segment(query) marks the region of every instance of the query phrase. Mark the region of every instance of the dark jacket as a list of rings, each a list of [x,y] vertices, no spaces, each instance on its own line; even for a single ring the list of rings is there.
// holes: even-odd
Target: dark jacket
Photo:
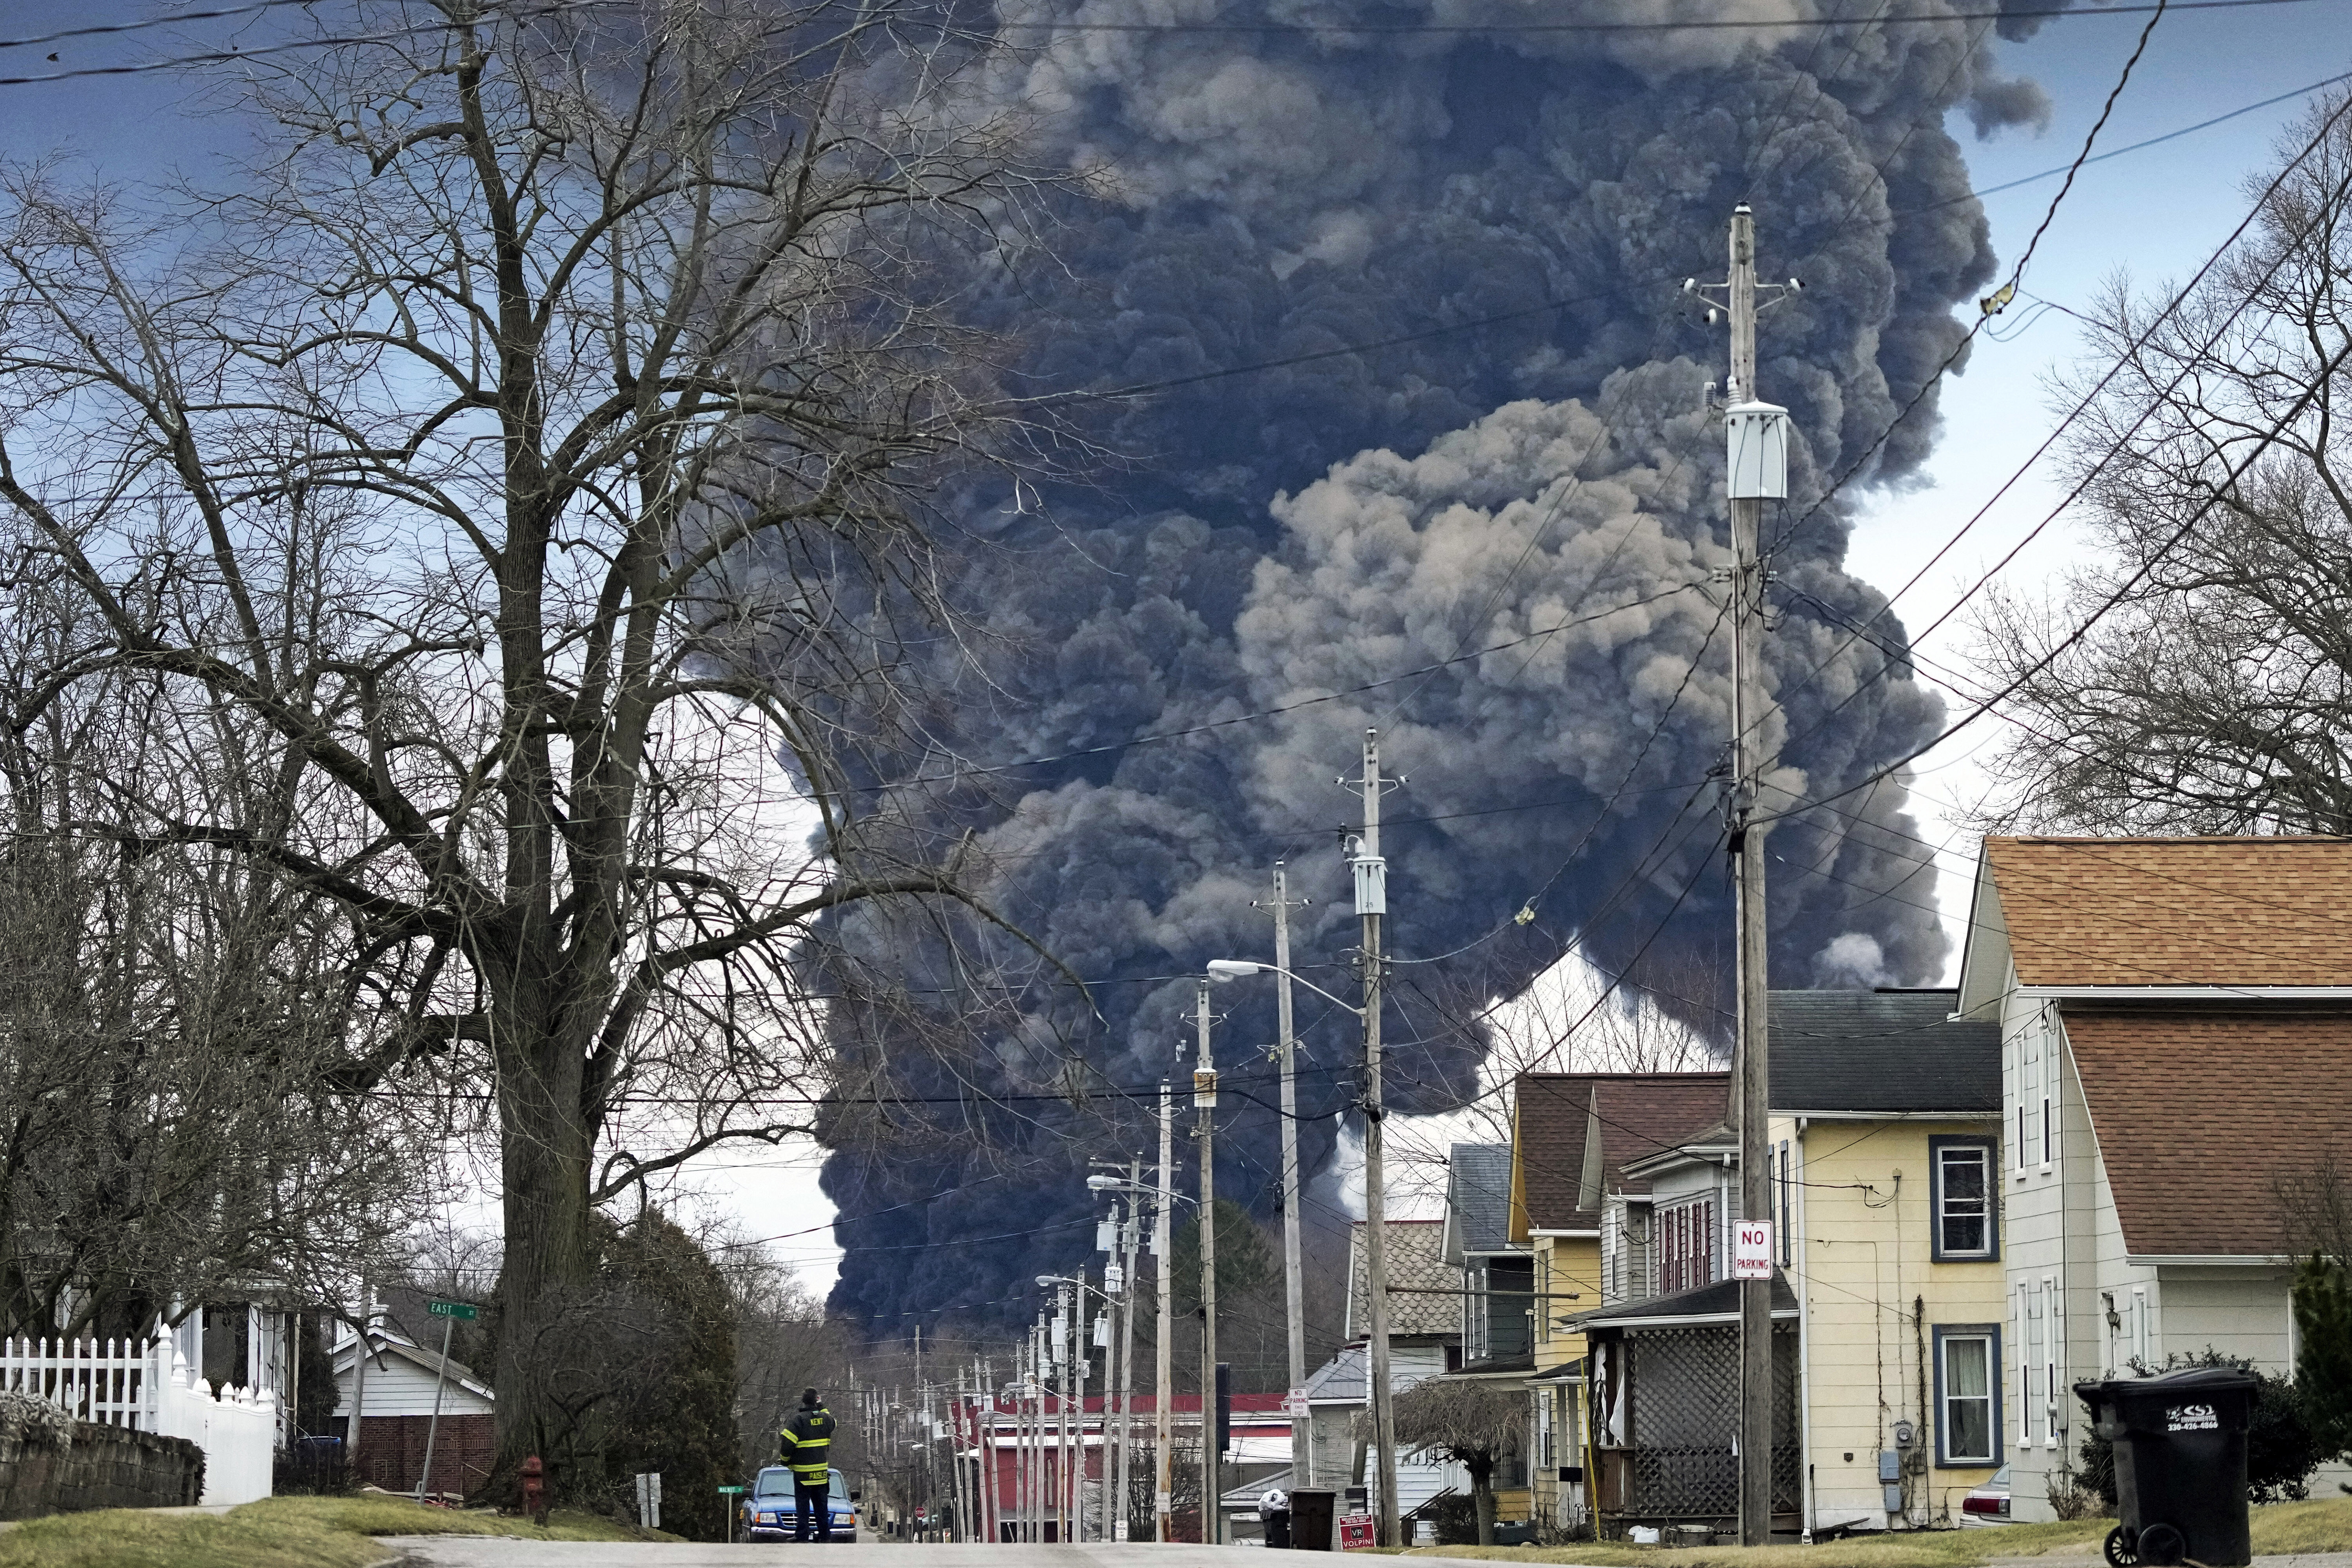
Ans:
[[[821,1405],[798,1409],[781,1430],[779,1437],[779,1460],[793,1470],[797,1482],[803,1486],[826,1486],[831,1443],[837,1424],[830,1410]]]

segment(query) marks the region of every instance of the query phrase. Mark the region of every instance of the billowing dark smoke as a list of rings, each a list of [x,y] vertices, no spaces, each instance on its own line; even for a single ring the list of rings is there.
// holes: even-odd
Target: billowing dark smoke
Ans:
[[[1857,465],[1960,340],[1949,307],[1985,286],[1994,260],[1946,115],[1963,105],[1982,132],[2042,113],[2038,90],[1992,75],[1981,22],[1770,30],[1372,35],[1193,31],[1022,33],[1035,53],[1002,85],[1048,113],[1063,157],[1108,171],[1118,197],[1069,217],[1055,244],[1069,275],[1006,289],[987,314],[1030,347],[1019,369],[1031,391],[1127,388],[1368,343],[1381,346],[1078,407],[1083,432],[1124,459],[1083,487],[981,497],[964,521],[996,545],[974,564],[973,596],[1000,637],[956,723],[963,755],[990,762],[1056,755],[1297,703],[1575,621],[1563,631],[1355,697],[1022,773],[982,822],[1003,867],[996,901],[1095,985],[1108,1028],[1057,1019],[990,1043],[988,1066],[1008,1095],[1087,1087],[1087,1107],[1025,1100],[993,1120],[991,1158],[836,1155],[826,1172],[848,1253],[835,1305],[887,1332],[933,1312],[1020,1318],[1030,1279],[1089,1253],[1085,1157],[1145,1149],[1149,1106],[1117,1097],[1184,1068],[1191,983],[1209,957],[1269,954],[1265,873],[1286,858],[1303,896],[1297,961],[1343,993],[1354,926],[1332,829],[1357,815],[1335,783],[1377,721],[1391,767],[1412,780],[1389,804],[1392,950],[1446,961],[1399,971],[1391,1090],[1407,1110],[1438,1108],[1473,1084],[1481,1045],[1460,1010],[1538,973],[1573,935],[1608,970],[1719,955],[1730,920],[1713,785],[1728,724],[1728,636],[1708,574],[1727,559],[1718,424],[1702,407],[1724,350],[1676,285],[1721,273],[1729,208],[1753,202],[1766,277],[1801,276],[1806,291],[1765,316],[1759,392],[1795,411],[1801,493]],[[1846,523],[1801,497],[1767,522],[1782,616],[1767,658],[1787,708],[1784,788],[1821,795],[1863,777],[1936,732],[1941,704],[1867,642],[1811,674],[1882,601],[1843,571]],[[1781,825],[1771,840],[1777,984],[1914,983],[1935,977],[1946,954],[1896,781]],[[1219,1189],[1272,1212],[1276,1129],[1264,1066],[1272,1005],[1263,982],[1220,991],[1219,1062],[1244,1092],[1227,1095]],[[1000,0],[1006,19],[1092,24],[1363,21],[1371,13],[1315,0]],[[1310,1035],[1307,1148],[1323,1164],[1349,1097],[1349,1018],[1327,1014]],[[1836,0],[1632,0],[1576,8],[1577,21],[1806,19]],[[1561,15],[1502,0],[1406,0],[1379,9],[1384,23],[1528,24]],[[1915,472],[1936,430],[1932,392],[1868,464],[1882,486]],[[1718,996],[1684,990],[1668,1004],[1719,1034]]]

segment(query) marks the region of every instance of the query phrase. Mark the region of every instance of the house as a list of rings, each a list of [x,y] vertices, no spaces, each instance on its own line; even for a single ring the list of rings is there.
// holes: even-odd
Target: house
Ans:
[[[1803,1516],[1808,1531],[1941,1527],[1957,1522],[1962,1498],[2009,1458],[1996,1416],[2006,1340],[1997,1167],[2000,1110],[1999,1031],[1988,1022],[1953,1018],[1953,990],[1782,991],[1769,994],[1770,1107],[1769,1124],[1776,1246],[1798,1307],[1800,1384],[1805,1444]]]
[[[2002,1098],[2000,1191],[2008,1376],[1991,1408],[2011,1451],[2013,1512],[2021,1519],[2050,1519],[2050,1491],[2074,1467],[2084,1426],[2071,1383],[2212,1348],[2274,1372],[2290,1371],[2294,1354],[2279,1184],[2310,1178],[2352,1150],[2352,841],[2284,837],[2127,839],[1987,837],[1979,856],[1957,1009],[1999,1026]]]
[[[1495,1384],[1516,1395],[1525,1391],[1533,1370],[1534,1320],[1538,1305],[1533,1292],[1533,1261],[1526,1243],[1510,1240],[1511,1151],[1509,1145],[1457,1143],[1449,1148],[1446,1209],[1443,1227],[1442,1258],[1446,1266],[1463,1270],[1461,1368],[1446,1376]],[[1531,1403],[1518,1448],[1498,1461],[1491,1477],[1498,1521],[1526,1521],[1532,1516],[1531,1458],[1537,1416]]]
[[[1390,1389],[1396,1394],[1461,1365],[1461,1315],[1465,1275],[1444,1260],[1443,1220],[1388,1220],[1384,1226],[1389,1300]],[[1368,1463],[1368,1444],[1357,1433],[1357,1416],[1369,1410],[1368,1269],[1364,1244],[1365,1222],[1351,1226],[1349,1276],[1346,1320],[1347,1345],[1307,1379],[1309,1477],[1298,1484],[1341,1490],[1364,1487],[1368,1509],[1378,1511],[1378,1467]],[[1399,1515],[1407,1517],[1446,1490],[1468,1493],[1467,1474],[1452,1462],[1398,1456]]]
[[[2005,1457],[1992,1413],[2003,1361],[1999,1197],[1990,1188],[2000,1119],[1998,1031],[1988,1024],[1951,1018],[1958,994],[1948,990],[1771,992],[1769,1140],[1776,1262],[1786,1294],[1774,1355],[1780,1436],[1774,1511],[1780,1529],[1811,1531],[1900,1529],[1950,1523],[1965,1493],[1986,1480]],[[1727,1122],[1623,1163],[1623,1181],[1604,1194],[1601,1211],[1601,1310],[1579,1318],[1596,1342],[1615,1342],[1618,1359],[1596,1352],[1595,1428],[1603,1528],[1638,1523],[1703,1528],[1737,1510],[1728,1435],[1737,1351],[1728,1243],[1742,1211],[1738,1140]],[[1675,1452],[1674,1474],[1641,1458],[1658,1447]]]
[[[1515,1080],[1508,1239],[1529,1248],[1536,1310],[1528,1380],[1533,1405],[1531,1514],[1541,1528],[1567,1528],[1583,1521],[1589,1445],[1584,1419],[1586,1338],[1563,1320],[1603,1304],[1602,1212],[1610,1194],[1638,1198],[1644,1184],[1625,1177],[1626,1163],[1676,1145],[1725,1115],[1729,1079],[1721,1073],[1582,1074],[1529,1073]]]
[[[416,1492],[422,1481],[428,1430],[434,1442],[430,1486],[434,1493],[467,1494],[488,1479],[496,1452],[495,1394],[472,1369],[420,1345],[380,1313],[371,1313],[364,1346],[365,1372],[362,1379],[362,1339],[345,1326],[331,1351],[338,1394],[334,1416],[348,1444],[356,1405],[364,1405],[358,1413],[357,1479],[395,1492]]]

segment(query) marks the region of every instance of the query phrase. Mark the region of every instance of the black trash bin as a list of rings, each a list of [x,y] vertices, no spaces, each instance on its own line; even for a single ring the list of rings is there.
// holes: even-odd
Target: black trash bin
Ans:
[[[1336,1494],[1330,1489],[1299,1489],[1291,1491],[1290,1544],[1295,1549],[1328,1552],[1333,1549]]]
[[[2252,1374],[2232,1369],[2210,1367],[2149,1378],[2118,1378],[2075,1384],[2074,1392],[2089,1409],[2096,1436],[2113,1444],[2120,1524],[2106,1538],[2106,1560],[2116,1568],[2163,1568],[2192,1560],[2210,1568],[2242,1568],[2252,1562],[2247,1489],[2247,1434],[2256,1386]]]

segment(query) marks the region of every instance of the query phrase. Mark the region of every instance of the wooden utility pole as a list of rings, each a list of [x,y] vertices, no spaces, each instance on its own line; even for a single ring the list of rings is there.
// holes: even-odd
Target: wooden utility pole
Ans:
[[[1307,1370],[1303,1295],[1299,1162],[1297,1132],[1293,1001],[1286,869],[1279,861],[1274,870],[1275,961],[1276,984],[1283,1193],[1285,1279],[1288,1362],[1287,1395],[1296,1407],[1291,1415],[1293,1487],[1313,1487],[1312,1447],[1307,1420],[1302,1413]]]
[[[1204,977],[1197,983],[1196,1009],[1197,1063],[1194,1077],[1194,1102],[1198,1114],[1199,1205],[1198,1227],[1201,1272],[1201,1467],[1203,1489],[1202,1533],[1204,1545],[1220,1544],[1220,1477],[1222,1455],[1217,1449],[1213,1408],[1216,1355],[1216,1280],[1215,1276],[1213,1118],[1217,1096],[1217,1074],[1212,1060],[1210,982]]]
[[[1728,501],[1735,558],[1730,588],[1734,626],[1734,745],[1729,841],[1737,888],[1737,1041],[1734,1092],[1740,1161],[1741,1221],[1769,1223],[1771,1215],[1768,1141],[1769,1075],[1766,873],[1758,794],[1764,767],[1762,655],[1764,570],[1759,541],[1764,500],[1785,492],[1785,412],[1762,404],[1757,389],[1755,236],[1752,211],[1742,202],[1730,220],[1727,291],[1730,343]],[[1742,1545],[1769,1545],[1772,1510],[1774,1423],[1769,1269],[1760,1278],[1740,1279],[1739,1534]],[[1780,458],[1777,484],[1762,446],[1777,441]]]
[[[1380,777],[1377,731],[1368,729],[1363,745],[1361,779],[1363,826],[1351,863],[1361,935],[1362,1020],[1364,1050],[1366,1257],[1370,1405],[1380,1496],[1378,1540],[1382,1546],[1401,1546],[1389,1333],[1389,1282],[1385,1266],[1383,1123],[1381,1021],[1382,980],[1381,924],[1385,910],[1385,863],[1379,846],[1381,795],[1386,782]]]
[[[1159,1121],[1160,1140],[1158,1196],[1154,1224],[1158,1301],[1155,1376],[1155,1514],[1156,1540],[1172,1542],[1172,1271],[1171,1211],[1173,1193],[1172,1090],[1165,1079],[1160,1085]]]

